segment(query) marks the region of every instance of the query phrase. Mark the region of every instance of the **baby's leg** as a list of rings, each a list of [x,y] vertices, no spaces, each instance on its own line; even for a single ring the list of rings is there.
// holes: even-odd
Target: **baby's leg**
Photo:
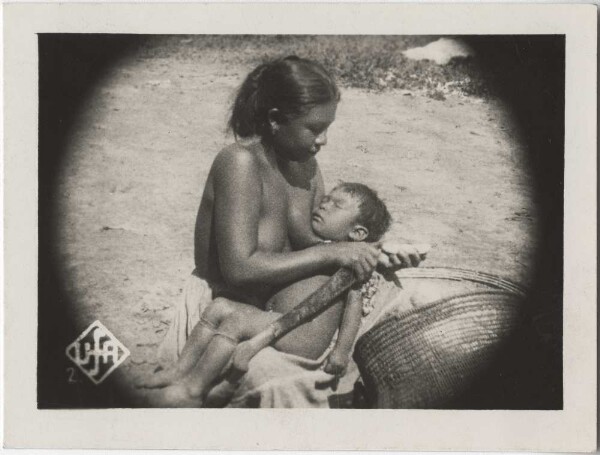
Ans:
[[[187,341],[175,366],[172,368],[160,371],[156,373],[151,377],[140,384],[141,387],[154,388],[166,386],[184,377],[195,365],[212,339],[221,323],[234,312],[240,303],[234,302],[224,298],[216,298],[206,309],[199,322],[194,328]]]

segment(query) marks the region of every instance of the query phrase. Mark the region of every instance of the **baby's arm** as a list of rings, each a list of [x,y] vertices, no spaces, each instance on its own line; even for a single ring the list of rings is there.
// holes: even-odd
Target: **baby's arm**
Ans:
[[[328,357],[323,371],[331,374],[342,375],[344,374],[352,353],[352,348],[360,326],[362,315],[362,297],[360,289],[353,289],[349,291],[336,343]]]

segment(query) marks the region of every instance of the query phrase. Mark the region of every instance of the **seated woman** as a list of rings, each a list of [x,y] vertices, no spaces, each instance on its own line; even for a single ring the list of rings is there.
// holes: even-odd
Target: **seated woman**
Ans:
[[[320,287],[328,277],[320,275],[296,282],[276,293],[267,303],[268,311],[262,311],[254,306],[218,297],[207,309],[191,334],[174,369],[159,372],[143,385],[147,387],[169,386],[161,398],[163,405],[198,407],[202,405],[206,393],[213,382],[227,364],[237,344],[258,334],[269,324],[291,309],[307,295]],[[325,241],[378,241],[391,225],[391,218],[385,205],[371,188],[358,183],[342,183],[324,197],[312,217],[312,226],[314,233]],[[332,374],[343,374],[350,358],[352,348],[360,323],[362,311],[362,301],[360,288],[351,290],[334,305],[307,324],[303,325],[277,341],[274,346],[280,351],[311,359],[319,358],[329,346],[336,329],[340,329],[335,345],[329,354],[324,370]]]
[[[242,144],[238,142],[224,149],[216,156],[208,176],[197,217],[195,233],[195,269],[186,287],[184,303],[178,308],[175,320],[162,346],[160,358],[172,360],[181,354],[187,340],[198,321],[213,300],[222,297],[264,309],[266,301],[279,289],[288,284],[317,275],[329,274],[341,267],[350,267],[360,281],[367,279],[376,266],[380,252],[374,243],[344,241],[326,244],[312,231],[311,218],[323,195],[323,182],[315,156],[327,142],[327,130],[334,120],[340,95],[336,84],[324,68],[316,62],[292,56],[261,64],[247,76],[234,101],[229,125],[236,138],[253,139]],[[417,249],[407,246],[390,256],[390,267],[417,266],[420,259]]]

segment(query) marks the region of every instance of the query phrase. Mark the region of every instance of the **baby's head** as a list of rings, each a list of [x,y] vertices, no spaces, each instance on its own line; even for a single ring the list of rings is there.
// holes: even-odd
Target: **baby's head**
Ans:
[[[391,217],[385,205],[374,190],[363,184],[345,182],[336,186],[329,194],[324,196],[318,207],[313,213],[311,221],[313,230],[318,236],[325,240],[340,241],[366,241],[373,242],[379,240],[391,226]]]

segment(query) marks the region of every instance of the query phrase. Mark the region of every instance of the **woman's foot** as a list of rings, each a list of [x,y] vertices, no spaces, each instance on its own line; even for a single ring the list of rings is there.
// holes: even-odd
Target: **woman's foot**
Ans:
[[[152,407],[167,408],[199,408],[203,407],[204,396],[200,394],[193,393],[185,383],[181,382],[164,388],[149,395],[148,399],[149,403]]]
[[[174,384],[177,380],[181,379],[181,376],[177,369],[165,369],[157,372],[148,378],[144,378],[137,382],[136,387],[141,388],[162,388]]]

